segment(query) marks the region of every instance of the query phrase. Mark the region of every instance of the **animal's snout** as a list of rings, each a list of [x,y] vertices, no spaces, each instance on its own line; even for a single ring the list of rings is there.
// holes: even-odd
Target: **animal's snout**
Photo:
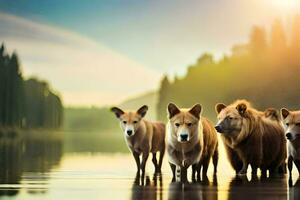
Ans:
[[[188,137],[188,135],[186,134],[181,134],[180,137],[181,141],[187,141]]]
[[[222,133],[222,129],[221,125],[216,125],[215,128],[217,132]]]
[[[132,130],[127,130],[128,137],[129,136],[131,136],[133,132]]]
[[[288,140],[292,139],[292,134],[291,133],[287,133],[286,136],[286,137]]]

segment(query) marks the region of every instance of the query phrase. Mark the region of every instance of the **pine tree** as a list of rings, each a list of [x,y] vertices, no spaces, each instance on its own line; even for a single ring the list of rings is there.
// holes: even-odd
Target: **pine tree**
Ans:
[[[158,97],[157,112],[156,111],[158,120],[165,121],[166,119],[166,110],[168,102],[168,96],[170,89],[170,85],[171,85],[169,80],[167,76],[165,75],[161,81]]]
[[[266,33],[264,29],[264,28],[258,26],[254,26],[251,33],[250,38],[250,50],[252,54],[252,55],[256,56],[260,56],[266,52],[268,46],[267,44]]]
[[[271,35],[271,48],[273,52],[277,53],[281,53],[285,51],[287,43],[286,42],[286,38],[284,29],[280,20],[276,20],[273,24],[272,26]]]
[[[292,35],[292,43],[291,45],[294,51],[296,51],[300,50],[300,15],[299,15],[295,17],[293,26]]]

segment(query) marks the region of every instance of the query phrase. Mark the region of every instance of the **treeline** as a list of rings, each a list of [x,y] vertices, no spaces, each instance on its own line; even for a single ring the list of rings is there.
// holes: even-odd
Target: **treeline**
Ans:
[[[83,132],[88,131],[104,131],[119,128],[117,121],[113,115],[112,114],[109,108],[105,107],[101,108],[93,107],[88,108],[84,107],[82,108],[78,107],[74,108],[70,107],[66,107],[64,113],[64,130],[67,131],[79,131]]]
[[[284,106],[293,109],[300,109],[299,101],[300,93],[299,87],[300,83],[300,15],[294,20],[291,32],[291,38],[287,38],[287,33],[284,29],[280,21],[276,20],[272,25],[270,34],[262,27],[257,26],[253,27],[249,40],[246,44],[242,44],[233,46],[231,55],[224,56],[221,60],[215,61],[212,55],[208,53],[201,56],[194,65],[188,67],[187,73],[184,77],[180,78],[175,77],[172,81],[166,76],[162,79],[159,91],[157,110],[158,117],[161,121],[166,119],[166,106],[171,101],[176,103],[180,106],[187,107],[197,102],[203,105],[205,115],[215,119],[214,106],[217,102],[229,103],[236,99],[246,98],[252,102],[258,108],[263,109],[270,107],[280,108]]]
[[[0,48],[0,127],[36,128],[56,128],[60,127],[62,123],[63,107],[59,96],[54,93],[46,82],[32,78],[28,80],[23,79],[17,54],[8,55],[5,50],[4,43]]]

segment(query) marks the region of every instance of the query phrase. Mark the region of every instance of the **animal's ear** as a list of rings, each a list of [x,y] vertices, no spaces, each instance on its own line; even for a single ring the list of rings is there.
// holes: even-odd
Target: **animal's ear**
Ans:
[[[110,109],[114,114],[115,112],[116,117],[118,118],[125,113],[124,112],[124,111],[117,107],[113,107]]]
[[[189,114],[190,113],[197,118],[200,119],[200,113],[201,115],[202,108],[200,104],[196,104],[189,110]]]
[[[282,118],[283,119],[285,119],[290,113],[288,109],[284,108],[283,107],[280,111]]]
[[[144,105],[138,109],[137,112],[141,117],[144,117],[146,114],[148,110],[148,106],[146,105]]]
[[[277,119],[279,119],[278,111],[274,108],[268,108],[264,111],[265,117],[273,117]]]
[[[247,105],[245,103],[241,103],[237,105],[236,108],[238,111],[240,115],[244,115],[244,113],[245,113],[247,109]]]
[[[224,108],[228,107],[226,105],[222,103],[218,103],[217,105],[216,103],[215,110],[217,113],[218,115]]]
[[[168,109],[168,117],[171,118],[177,114],[180,113],[180,109],[173,103],[169,103],[168,106],[167,111]]]

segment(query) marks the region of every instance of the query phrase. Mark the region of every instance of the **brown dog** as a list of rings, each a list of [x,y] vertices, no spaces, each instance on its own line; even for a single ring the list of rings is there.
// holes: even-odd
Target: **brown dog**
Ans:
[[[216,131],[214,129],[212,123],[205,118],[201,116],[202,107],[198,104],[194,105],[191,109],[179,109],[175,104],[171,103],[168,106],[169,121],[167,125],[167,150],[169,157],[169,161],[173,175],[173,180],[187,181],[187,168],[192,165],[192,179],[195,180],[196,173],[199,180],[200,177],[200,171],[202,166],[202,175],[206,176],[207,171],[211,157],[213,157],[214,170],[215,174],[217,170],[218,154],[218,143]]]
[[[139,174],[141,168],[143,176],[145,171],[146,162],[148,158],[150,152],[154,155],[152,160],[155,168],[155,173],[160,172],[163,160],[165,149],[165,125],[160,122],[150,122],[144,119],[147,112],[148,108],[145,104],[135,112],[130,111],[126,112],[116,107],[111,108],[111,111],[115,113],[116,117],[119,119],[121,128],[124,132],[126,142],[134,157],[136,162],[137,168],[137,173]],[[160,153],[159,161],[157,163],[156,154],[157,152],[161,152]],[[142,153],[142,163],[139,157]]]
[[[215,128],[220,133],[225,146],[230,163],[237,173],[241,175],[246,174],[249,163],[252,169],[252,174],[257,175],[257,168],[261,169],[264,176],[268,170],[272,173],[277,172],[278,168],[284,165],[286,157],[286,142],[284,136],[284,131],[282,125],[272,118],[273,111],[271,110],[271,115],[265,115],[251,107],[247,101],[243,100],[239,100],[228,106],[221,104],[216,104],[216,111],[218,114],[218,122]]]
[[[299,175],[300,173],[300,111],[290,111],[286,108],[282,108],[281,110],[281,114],[283,122],[285,126],[285,129],[286,137],[288,141],[288,166],[290,177],[291,177],[292,170],[293,166],[293,162],[294,162],[297,168]]]

